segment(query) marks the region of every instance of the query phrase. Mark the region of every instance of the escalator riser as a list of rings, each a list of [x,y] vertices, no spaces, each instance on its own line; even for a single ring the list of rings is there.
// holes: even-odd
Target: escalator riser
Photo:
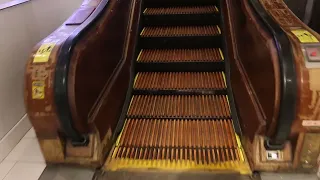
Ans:
[[[131,117],[148,118],[150,117],[155,118],[229,118],[230,114],[229,105],[227,101],[227,96],[219,95],[221,96],[209,95],[157,95],[153,96],[149,95],[136,95],[132,97],[132,99],[127,116]]]
[[[141,37],[176,37],[195,36],[217,36],[221,34],[220,28],[217,26],[179,26],[171,27],[169,26],[163,27],[159,26],[161,27],[145,27],[141,33]]]
[[[226,85],[224,80],[224,76],[223,72],[179,72],[175,73],[171,72],[147,72],[143,73],[137,73],[136,80],[134,85],[134,89],[151,90],[156,90],[160,89],[169,90],[200,90],[198,89],[206,90],[210,90],[212,89],[217,90],[226,89]]]
[[[144,49],[141,51],[139,56],[137,60],[139,62],[149,62],[147,63],[156,62],[219,62],[223,61],[223,57],[220,49],[208,48],[206,49]]]
[[[219,12],[217,7],[215,6],[195,6],[193,7],[177,7],[159,8],[146,8],[144,12],[144,15],[165,15],[182,14],[206,14],[217,13]]]

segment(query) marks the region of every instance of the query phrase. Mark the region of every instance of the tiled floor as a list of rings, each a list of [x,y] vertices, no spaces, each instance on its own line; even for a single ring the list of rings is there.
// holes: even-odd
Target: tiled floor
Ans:
[[[4,160],[0,164],[0,180],[36,180],[39,178],[46,166],[45,162],[40,149],[33,127],[21,140]]]
[[[63,180],[87,180],[92,179],[95,171],[94,169],[76,167],[68,166],[58,166],[53,165],[46,167],[46,165],[40,150],[40,148],[33,129],[31,129],[21,140],[5,159],[0,163],[0,180]],[[302,179],[307,180],[316,180],[318,179],[315,174],[310,175],[302,174],[283,174],[265,173],[261,173],[261,180],[298,180]],[[130,179],[135,179],[130,176],[129,180]]]

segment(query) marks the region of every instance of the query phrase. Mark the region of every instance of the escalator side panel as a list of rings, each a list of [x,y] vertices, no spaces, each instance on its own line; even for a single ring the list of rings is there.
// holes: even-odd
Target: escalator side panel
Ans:
[[[27,66],[26,75],[26,103],[30,119],[35,129],[44,157],[48,163],[67,163],[78,164],[95,167],[101,166],[102,161],[107,151],[106,146],[114,133],[117,122],[121,113],[123,103],[129,83],[130,69],[131,62],[135,57],[136,38],[140,30],[138,26],[140,11],[140,0],[134,1],[139,5],[133,6],[133,1],[124,1],[90,0],[84,2],[81,8],[75,14],[81,15],[82,10],[88,6],[92,9],[97,8],[88,18],[83,24],[69,25],[64,24],[37,46],[30,61]],[[40,99],[36,99],[32,102],[28,100],[32,98],[32,76],[40,70],[34,71],[32,65],[39,65],[42,67],[41,72],[46,77],[44,95]],[[39,48],[52,43],[54,46],[48,59],[48,63],[34,63],[33,58]],[[60,80],[65,84],[68,91],[61,97],[54,92],[53,88],[57,89],[61,92],[54,82],[57,73],[56,68],[60,71],[66,71],[68,76],[64,76]],[[89,141],[83,146],[74,146],[72,139],[72,131],[65,127],[69,127],[79,134],[80,136],[85,135]],[[71,118],[66,117],[65,114],[57,113],[57,106],[65,112],[72,111]],[[56,67],[56,61],[62,61],[66,65],[62,67]],[[56,105],[58,99],[68,103],[61,104]],[[113,109],[106,107],[110,104],[114,104]],[[36,83],[40,89],[44,86],[40,83]],[[71,59],[71,69],[68,64]],[[108,117],[107,122],[105,117]]]
[[[100,95],[100,99],[96,102],[95,106],[92,110],[88,121],[94,123],[100,134],[100,138],[102,139],[104,143],[112,143],[112,137],[118,135],[115,133],[118,133],[117,126],[121,118],[123,106],[125,105],[126,92],[130,90],[129,83],[130,85],[130,78],[132,74],[131,69],[132,63],[135,59],[137,55],[136,48],[138,46],[138,42],[137,37],[140,30],[139,24],[140,20],[141,4],[141,0],[137,0],[133,1],[129,1],[133,4],[129,4],[128,8],[131,9],[128,18],[129,23],[126,28],[127,32],[125,45],[122,51],[122,55],[121,60],[117,66],[115,70],[111,79],[109,79],[107,86],[106,85]],[[109,149],[103,152],[108,153]],[[124,1],[124,5],[129,2]],[[110,108],[110,104],[112,104],[112,108]],[[119,11],[120,14],[123,11]]]
[[[318,62],[311,63],[306,60],[308,55],[304,56],[304,50],[312,44],[313,48],[320,48],[320,35],[311,29],[295,16],[289,9],[284,2],[280,1],[276,2],[272,1],[267,1],[261,0],[260,2],[275,21],[279,24],[290,40],[295,61],[296,71],[297,93],[296,100],[296,109],[295,118],[291,127],[290,136],[291,143],[295,146],[294,168],[297,168],[302,161],[312,158],[310,154],[320,154],[319,149],[317,153],[314,149],[309,149],[309,155],[301,153],[304,146],[309,146],[304,143],[308,138],[300,138],[309,133],[315,133],[315,135],[320,133],[320,114],[318,113],[320,108],[318,93],[320,89],[318,78],[320,75],[320,66]],[[308,165],[300,164],[304,171],[313,171],[317,168],[317,164]],[[294,34],[292,30],[300,29],[307,35],[308,39],[304,40],[299,36]],[[287,16],[279,16],[279,11],[280,11]],[[318,142],[320,140],[316,138]]]
[[[67,39],[74,33],[75,29],[84,29],[81,25],[90,23],[92,18],[88,12],[89,10],[93,16],[100,13],[101,7],[99,7],[100,0],[89,3],[83,3],[81,8],[76,9],[73,15],[75,19],[79,18],[80,19],[84,18],[88,20],[83,23],[78,23],[72,26],[68,26],[64,23],[53,32],[38,43],[34,48],[30,56],[26,66],[25,77],[25,87],[24,96],[27,113],[32,124],[36,131],[38,136],[45,139],[50,138],[58,138],[59,131],[63,131],[62,129],[63,123],[57,112],[57,107],[55,103],[54,90],[54,83],[56,68],[60,53],[61,48]],[[72,18],[66,21],[73,23],[74,19]],[[43,57],[40,53],[46,51]],[[97,10],[92,13],[92,9],[96,9]],[[105,3],[101,3],[103,7]]]
[[[93,128],[85,130],[88,126],[88,119],[91,115],[91,111],[103,92],[110,81],[117,76],[114,71],[118,68],[119,64],[126,60],[124,57],[123,52],[126,47],[129,21],[130,15],[131,1],[127,2],[119,1],[111,1],[104,15],[98,23],[96,23],[94,27],[90,27],[90,30],[78,42],[74,48],[70,62],[68,81],[68,97],[74,124],[81,133],[87,133],[93,130]],[[106,130],[99,129],[101,135],[105,134]]]
[[[272,39],[259,25],[256,18],[252,13],[252,11],[247,2],[237,1],[229,0],[231,1],[227,1],[229,15],[231,19],[228,29],[232,35],[229,39],[237,43],[229,43],[229,45],[233,44],[229,55],[231,66],[231,81],[239,114],[241,125],[244,135],[253,141],[255,135],[258,134],[271,133],[266,131],[267,126],[274,127],[277,116],[280,92],[279,81],[279,68],[277,56],[272,55],[276,52],[275,44],[274,46]],[[244,11],[241,11],[236,7],[242,7]],[[246,106],[242,106],[242,104],[246,104]]]
[[[319,107],[318,105],[308,106],[314,103],[317,99],[312,98],[314,93],[318,91],[317,81],[313,77],[320,72],[317,66],[311,69],[306,67],[306,62],[303,53],[302,47],[303,43],[301,43],[297,37],[292,33],[290,28],[294,28],[299,27],[306,30],[314,36],[319,42],[320,36],[313,31],[306,25],[301,22],[288,8],[285,4],[281,2],[273,11],[269,9],[275,6],[273,3],[269,4],[268,2],[262,1],[260,2],[264,4],[269,13],[274,17],[275,21],[277,21],[282,28],[287,34],[291,41],[293,48],[293,52],[295,60],[296,68],[297,80],[298,86],[297,84],[299,94],[297,95],[298,101],[297,106],[296,119],[292,129],[291,136],[295,136],[297,133],[305,131],[303,126],[302,128],[302,121],[305,119],[309,119],[316,120],[320,119],[320,115],[316,113]],[[279,16],[275,14],[278,10],[278,9],[282,9],[287,15],[286,20],[288,21],[283,21]],[[319,43],[315,43],[315,47],[319,47]]]

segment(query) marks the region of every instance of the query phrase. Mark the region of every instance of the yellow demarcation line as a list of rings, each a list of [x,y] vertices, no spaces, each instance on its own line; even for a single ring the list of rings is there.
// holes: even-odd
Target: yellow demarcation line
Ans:
[[[127,121],[126,119],[125,122],[121,131],[118,137],[116,142],[116,146],[119,146],[120,140],[122,135],[125,128],[123,127],[126,127]],[[130,104],[131,106],[131,101]]]
[[[229,109],[230,109],[230,104],[227,94],[226,97]]]
[[[131,98],[130,103],[128,109],[128,111],[131,107],[131,103],[132,105],[133,98]],[[123,127],[125,127],[124,125]]]
[[[202,171],[215,170],[224,170],[237,171],[241,174],[246,175],[251,174],[251,171],[249,167],[245,167],[248,165],[246,163],[233,161],[211,164],[198,164],[193,161],[189,160],[169,161],[171,160],[140,160],[138,159],[132,160],[128,158],[123,158],[121,159],[112,159],[106,167],[106,170],[117,171],[115,170],[126,169],[151,169],[166,170],[189,171],[193,171],[198,170]]]
[[[241,161],[229,161],[217,163],[205,164],[199,163],[198,165],[195,161],[189,160],[180,160],[176,161],[166,160],[144,160],[138,159],[122,158],[116,159],[115,156],[118,150],[117,146],[113,152],[113,156],[105,165],[105,170],[116,171],[116,170],[133,169],[141,169],[139,170],[154,169],[168,171],[176,170],[179,171],[196,171],[196,170],[200,171],[221,170],[226,171],[224,170],[236,171],[244,175],[248,175],[252,173],[250,168],[248,162],[244,160],[244,156]],[[243,156],[241,148],[240,150],[239,148],[240,156]]]
[[[222,73],[225,85],[226,88],[227,86],[226,79],[225,74],[226,73]]]
[[[105,170],[116,171],[116,170],[133,169],[131,170],[138,169],[143,170],[152,168],[155,169],[167,171],[171,171],[175,170],[180,171],[197,171],[224,170],[237,171],[243,175],[248,175],[252,174],[250,167],[243,152],[243,150],[239,136],[235,133],[236,140],[238,148],[237,149],[239,153],[240,159],[239,161],[230,161],[222,162],[207,164],[200,163],[196,163],[196,161],[188,160],[179,160],[175,161],[167,160],[146,160],[127,158],[115,158],[119,148],[119,143],[126,125],[127,121],[126,121],[122,130],[117,140],[116,145],[113,150],[111,158],[105,163]],[[126,151],[126,147],[123,147],[122,153]]]
[[[140,36],[142,36],[143,32],[144,34],[145,28],[143,28],[142,32],[141,30]]]
[[[139,75],[141,74],[139,73],[138,72],[134,79],[134,83],[133,86],[134,88]]]
[[[217,28],[220,35],[221,34],[221,30],[219,26],[217,24]]]
[[[241,149],[242,149],[242,147],[240,139],[238,135],[236,134],[235,133],[237,143],[239,150],[241,161],[245,161],[244,155]]]
[[[139,54],[137,58],[137,62],[139,62],[141,54],[142,54],[143,50],[144,49],[142,49]]]
[[[219,52],[221,56],[222,60],[224,60],[224,56],[221,49],[219,47]]]
[[[146,8],[143,12],[144,15],[145,13],[146,12],[148,8]]]
[[[219,9],[215,6],[215,10],[219,13]]]

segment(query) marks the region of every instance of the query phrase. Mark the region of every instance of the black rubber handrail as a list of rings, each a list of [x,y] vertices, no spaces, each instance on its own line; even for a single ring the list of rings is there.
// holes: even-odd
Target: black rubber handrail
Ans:
[[[72,119],[70,107],[68,99],[68,74],[70,61],[73,50],[75,46],[79,40],[87,31],[99,18],[103,13],[103,12],[107,7],[109,0],[102,0],[93,13],[89,16],[87,20],[76,29],[66,40],[61,47],[59,51],[59,55],[57,60],[55,76],[54,83],[54,97],[56,105],[58,117],[61,127],[64,132],[66,137],[69,138],[74,146],[84,146],[89,143],[89,139],[87,135],[79,133],[79,131],[74,127]]]
[[[280,73],[281,93],[279,113],[278,118],[276,130],[274,134],[270,137],[266,137],[265,141],[265,145],[266,149],[271,150],[279,150],[283,149],[286,142],[290,134],[292,124],[295,118],[296,110],[296,104],[297,88],[295,63],[290,41],[286,34],[277,22],[276,23],[273,19],[263,7],[258,0],[249,0],[255,12],[260,19],[266,29],[272,34],[275,44],[277,48],[278,55],[280,68]]]

